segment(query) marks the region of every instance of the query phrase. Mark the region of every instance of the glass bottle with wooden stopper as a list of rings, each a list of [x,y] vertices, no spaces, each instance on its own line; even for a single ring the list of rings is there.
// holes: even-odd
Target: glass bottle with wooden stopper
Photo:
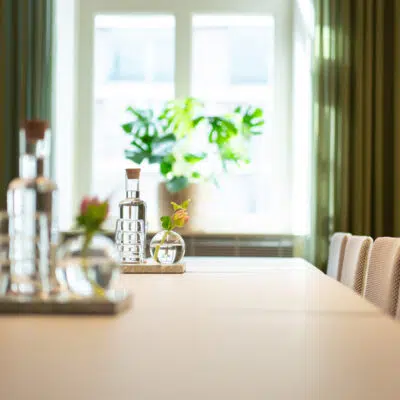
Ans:
[[[140,171],[142,171],[138,168],[133,168],[125,170],[125,182],[126,198],[122,201],[119,204],[120,213],[119,217],[122,219],[138,220],[142,220],[146,225],[146,204],[140,197],[140,185],[139,187]]]
[[[119,219],[117,223],[116,234],[116,243],[123,263],[142,263],[144,260],[146,237],[146,226],[147,222],[146,213],[146,203],[140,197],[140,189],[139,185],[140,173],[140,168],[130,168],[125,170],[125,180],[126,198],[119,203]]]
[[[57,185],[48,178],[47,163],[50,150],[50,133],[47,121],[37,120],[28,120],[23,125],[20,132],[21,149],[19,167],[19,176],[10,182],[8,189],[7,198],[8,211],[12,222],[12,228],[10,234],[10,254],[12,258],[11,269],[11,287],[14,292],[28,294],[48,293],[55,290],[58,285],[55,275],[55,247],[57,243],[56,201]]]

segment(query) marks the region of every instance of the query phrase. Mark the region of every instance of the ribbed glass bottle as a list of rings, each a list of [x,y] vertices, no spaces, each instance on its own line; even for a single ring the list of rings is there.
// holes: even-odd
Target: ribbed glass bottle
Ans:
[[[115,237],[117,247],[120,253],[122,263],[140,263],[144,262],[145,255],[146,233],[146,203],[140,197],[139,183],[140,173],[140,169],[126,169],[126,198],[119,203],[119,218],[117,222]]]

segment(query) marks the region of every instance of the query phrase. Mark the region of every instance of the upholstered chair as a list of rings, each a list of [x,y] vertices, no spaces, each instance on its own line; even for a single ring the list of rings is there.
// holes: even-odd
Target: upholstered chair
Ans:
[[[399,291],[400,271],[400,238],[382,237],[375,240],[372,247],[366,280],[364,297],[370,301],[387,313],[394,316],[396,313]]]
[[[373,241],[371,237],[365,236],[350,236],[347,240],[344,255],[340,280],[343,284],[351,288],[359,294],[363,294],[364,285],[368,264],[371,249]]]
[[[337,280],[340,280],[341,271],[343,262],[345,249],[347,241],[351,234],[338,232],[332,235],[329,249],[329,253],[327,271],[327,275]]]

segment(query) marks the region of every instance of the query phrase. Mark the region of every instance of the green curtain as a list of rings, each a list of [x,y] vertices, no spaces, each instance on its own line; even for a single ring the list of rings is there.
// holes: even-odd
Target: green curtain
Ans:
[[[20,123],[27,118],[38,118],[51,120],[52,47],[53,0],[0,0],[0,146],[0,178],[1,182],[0,203],[0,208],[6,208],[6,193],[8,182],[18,174],[19,134]]]
[[[334,231],[342,231],[360,235],[383,236],[400,236],[400,0],[315,0],[316,23],[314,78],[314,116],[315,180],[314,261],[321,269],[326,265],[329,237]]]

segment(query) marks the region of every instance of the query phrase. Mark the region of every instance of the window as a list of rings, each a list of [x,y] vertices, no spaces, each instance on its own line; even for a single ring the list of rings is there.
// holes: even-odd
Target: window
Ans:
[[[149,0],[140,3],[121,0],[87,0],[77,3],[77,33],[76,48],[71,50],[77,57],[75,83],[75,110],[76,128],[73,154],[68,159],[75,165],[61,175],[61,187],[72,186],[74,196],[60,205],[64,211],[61,229],[70,228],[74,209],[80,197],[90,192],[103,196],[111,196],[112,205],[111,214],[116,217],[118,201],[124,197],[124,168],[132,164],[124,158],[124,150],[130,143],[119,126],[128,118],[125,112],[127,106],[160,108],[165,101],[178,97],[195,96],[205,102],[207,113],[223,113],[231,110],[237,105],[250,105],[262,107],[266,124],[264,133],[253,141],[251,151],[251,164],[239,169],[233,167],[227,174],[218,172],[219,188],[215,187],[204,201],[205,218],[203,228],[205,232],[253,233],[292,233],[294,226],[292,215],[296,212],[292,199],[299,187],[293,184],[294,162],[301,163],[294,155],[292,146],[296,141],[291,130],[292,112],[292,41],[291,0],[193,0],[164,2],[160,0]],[[160,179],[157,165],[142,165],[142,193],[149,206],[150,229],[157,229],[157,185]],[[57,142],[57,152],[62,155],[68,138],[66,133]],[[57,124],[62,131],[61,121]]]
[[[274,18],[269,15],[258,16],[202,15],[194,15],[192,19],[193,33],[192,94],[204,101],[210,113],[228,113],[238,105],[253,105],[263,109],[266,123],[263,136],[253,138],[251,153],[251,164],[240,168],[230,169],[229,174],[222,173],[218,174],[219,190],[213,190],[208,202],[205,206],[208,211],[209,220],[204,220],[205,230],[207,225],[215,223],[222,230],[244,231],[248,229],[262,232],[271,220],[268,210],[273,206],[274,186],[277,175],[269,171],[264,159],[269,157],[269,149],[273,143],[271,137],[271,129],[274,116],[273,98],[274,94]],[[237,219],[231,218],[240,211],[242,218]]]
[[[126,110],[128,106],[158,109],[168,100],[174,97],[175,18],[170,15],[135,15],[131,16],[117,15],[97,15],[94,22],[94,38],[95,42],[94,63],[95,80],[94,91],[92,158],[91,190],[103,198],[112,195],[111,209],[110,214],[115,217],[118,215],[118,201],[124,197],[124,169],[132,164],[124,158],[124,149],[129,147],[129,137],[123,134],[120,125],[127,119]],[[157,198],[158,175],[156,165],[144,167],[141,183],[141,190],[146,199]],[[149,201],[149,215],[156,215],[158,206],[155,202]],[[152,219],[150,229],[158,222]]]

